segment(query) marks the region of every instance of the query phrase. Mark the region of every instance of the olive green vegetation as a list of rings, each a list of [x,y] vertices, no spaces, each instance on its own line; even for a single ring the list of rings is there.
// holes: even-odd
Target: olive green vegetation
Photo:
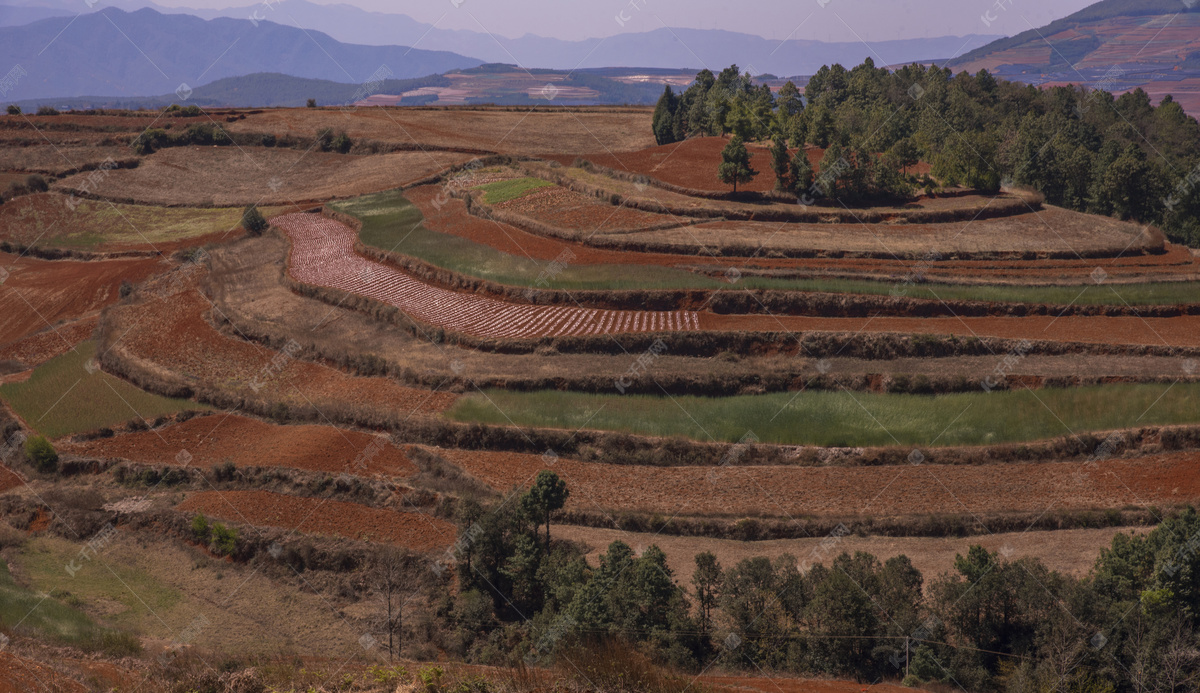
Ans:
[[[844,447],[901,445],[924,447],[1022,442],[1144,425],[1200,423],[1200,383],[1176,384],[1111,385],[1069,389],[1022,390],[926,395],[817,391],[712,398],[693,396],[672,397],[610,394],[587,394],[557,391],[517,392],[494,390],[462,397],[446,415],[456,421],[568,429],[588,428],[657,436],[680,436],[692,439],[736,442],[751,431],[764,443]]]
[[[95,346],[93,342],[84,342],[71,351],[38,367],[27,381],[0,386],[0,396],[37,432],[51,439],[111,426],[135,419],[147,419],[191,409],[198,410],[211,408],[188,400],[167,398],[145,392],[127,382],[94,368],[89,371],[87,365],[94,358]]]
[[[425,228],[421,212],[396,190],[331,204],[331,208],[361,220],[360,240],[366,245],[407,255],[454,272],[512,286],[573,290],[703,289],[766,289],[875,295],[902,294],[911,298],[999,302],[1102,305],[1172,305],[1197,302],[1200,291],[1195,283],[1160,283],[1043,287],[985,285],[956,285],[925,283],[906,285],[880,281],[837,279],[776,279],[745,276],[732,287],[728,282],[673,268],[642,265],[569,265],[557,273],[546,271],[552,263],[513,255],[467,239]]]
[[[522,196],[531,190],[554,185],[550,182],[539,178],[526,177],[499,181],[479,186],[476,188],[484,192],[484,203],[491,205],[502,203]]]
[[[141,649],[138,639],[131,634],[98,625],[85,614],[66,602],[78,601],[71,593],[56,590],[48,594],[39,594],[16,583],[5,562],[0,561],[0,624],[6,631],[32,635],[59,644],[77,647],[85,651],[101,651],[114,656],[137,654]],[[62,561],[53,566],[60,577],[65,577]]]

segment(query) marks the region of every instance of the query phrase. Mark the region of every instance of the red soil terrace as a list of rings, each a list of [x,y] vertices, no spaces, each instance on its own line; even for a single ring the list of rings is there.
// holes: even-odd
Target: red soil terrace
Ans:
[[[348,473],[364,476],[383,475],[391,477],[404,477],[415,473],[416,468],[402,451],[382,437],[328,426],[308,425],[279,425],[235,415],[223,414],[196,418],[156,430],[126,434],[111,438],[59,445],[62,451],[83,456],[124,459],[149,464],[185,460],[190,466],[209,467],[229,460],[239,467],[281,467],[333,473]],[[177,457],[184,449],[189,454],[182,459]]]
[[[625,511],[690,516],[708,515],[793,517],[808,516],[868,516],[881,517],[932,514],[1043,512],[1050,508],[1073,510],[1191,503],[1200,498],[1200,452],[1191,451],[1127,459],[1110,459],[1094,465],[1071,462],[966,466],[938,465],[906,465],[894,467],[678,467],[616,466],[559,459],[552,468],[572,489],[567,508],[580,511]],[[541,455],[440,449],[435,451],[499,492],[528,483],[546,464]]]
[[[199,513],[229,521],[259,526],[281,527],[298,533],[339,536],[359,540],[391,543],[418,551],[428,551],[450,546],[456,538],[456,527],[447,521],[417,512],[399,512],[374,508],[354,503],[292,496],[262,491],[207,491],[191,495],[177,507],[182,512]]]

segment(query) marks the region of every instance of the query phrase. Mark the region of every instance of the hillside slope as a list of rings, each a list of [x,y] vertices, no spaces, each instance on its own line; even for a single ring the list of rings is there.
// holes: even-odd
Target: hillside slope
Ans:
[[[338,42],[326,34],[268,22],[220,18],[209,21],[186,15],[164,15],[147,8],[129,13],[111,7],[92,13],[41,20],[25,26],[0,28],[0,64],[20,66],[18,83],[4,95],[10,100],[102,94],[117,96],[149,96],[173,92],[185,83],[191,88],[224,78],[264,72],[356,84],[371,80],[375,74],[401,80],[477,66],[481,61],[456,54],[394,46],[363,46]]]
[[[996,41],[965,54],[948,65],[956,71],[976,72],[983,69],[1006,78],[1039,85],[1075,83],[1119,94],[1141,86],[1157,101],[1169,93],[1192,115],[1200,115],[1200,5],[1179,0],[1105,0],[1048,25]]]

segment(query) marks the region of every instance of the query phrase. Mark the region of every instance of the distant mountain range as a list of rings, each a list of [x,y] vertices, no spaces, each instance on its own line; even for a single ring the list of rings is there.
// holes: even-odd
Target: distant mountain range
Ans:
[[[74,16],[43,19],[24,26],[0,28],[0,63],[15,79],[15,86],[5,84],[2,98],[6,101],[99,94],[109,96],[149,96],[191,89],[227,77],[266,72],[282,73],[290,76],[355,84],[387,78],[401,79],[425,76],[480,65],[482,61],[451,53],[396,46],[365,46],[340,43],[326,34],[265,21],[255,22],[222,18],[207,20],[183,14],[164,15],[146,8],[129,13],[110,7]]]
[[[999,40],[965,54],[949,63],[951,69],[976,72],[982,68],[1007,79],[1042,85],[1074,83],[1118,93],[1141,87],[1157,100],[1169,93],[1192,115],[1200,116],[1200,3],[1181,0],[1103,0],[1076,13],[1040,28]]]
[[[528,68],[572,69],[609,67],[684,68],[696,70],[706,67],[716,71],[735,63],[757,74],[806,75],[829,63],[857,64],[870,55],[879,64],[896,64],[918,61],[944,60],[986,44],[997,36],[974,35],[872,42],[829,43],[810,40],[773,41],[757,36],[727,31],[665,28],[644,32],[625,32],[608,38],[569,41],[530,35],[510,39],[481,32],[440,29],[402,14],[369,12],[350,5],[322,5],[302,0],[283,0],[270,6],[262,3],[219,10],[161,7],[145,0],[104,0],[104,8],[131,11],[147,8],[171,17],[189,15],[203,19],[228,19],[264,21],[326,35],[331,39],[360,46],[413,46],[422,50],[447,51],[482,62],[516,64]],[[11,0],[12,4],[0,8],[0,26],[17,26],[38,19],[71,19],[83,11],[76,23],[95,14],[80,0]],[[300,76],[347,81],[345,76],[303,73],[279,65],[262,68]]]

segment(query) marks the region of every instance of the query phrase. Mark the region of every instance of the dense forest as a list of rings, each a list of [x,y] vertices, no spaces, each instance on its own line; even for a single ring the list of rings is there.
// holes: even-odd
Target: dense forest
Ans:
[[[532,487],[486,506],[466,500],[459,508],[460,538],[446,559],[457,568],[458,593],[446,592],[440,616],[453,626],[439,646],[475,662],[550,662],[556,653],[588,643],[619,640],[683,671],[698,671],[714,665],[750,671],[853,677],[865,682],[904,678],[908,684],[939,682],[970,691],[1194,691],[1200,680],[1200,638],[1195,629],[1200,600],[1200,518],[1189,509],[1144,535],[1118,534],[1087,576],[1080,580],[1048,570],[1039,561],[971,547],[948,574],[925,577],[902,555],[882,562],[868,553],[845,553],[838,547],[848,532],[835,530],[808,555],[747,559],[725,567],[711,552],[698,554],[692,575],[674,575],[663,552],[652,544],[638,554],[626,543],[614,541],[592,569],[574,544],[554,540],[550,519],[569,497],[569,488],[550,471],[541,472]]]
[[[1168,96],[1156,107],[1141,88],[1117,97],[1103,90],[1066,86],[1045,89],[998,79],[986,72],[953,74],[949,69],[912,65],[893,71],[876,68],[870,58],[858,67],[826,66],[810,79],[803,97],[793,83],[785,84],[776,95],[733,66],[716,75],[705,69],[682,94],[666,88],[655,110],[653,125],[656,140],[663,145],[693,136],[732,134],[744,140],[770,140],[835,149],[822,163],[841,163],[836,171],[823,164],[815,179],[834,183],[817,187],[836,199],[905,195],[915,185],[932,189],[931,180],[916,180],[904,170],[918,160],[930,163],[938,187],[967,186],[991,193],[1008,184],[1032,188],[1044,194],[1048,204],[1157,225],[1174,241],[1200,247],[1200,125]],[[776,166],[782,188],[802,194],[805,189],[789,166]]]

